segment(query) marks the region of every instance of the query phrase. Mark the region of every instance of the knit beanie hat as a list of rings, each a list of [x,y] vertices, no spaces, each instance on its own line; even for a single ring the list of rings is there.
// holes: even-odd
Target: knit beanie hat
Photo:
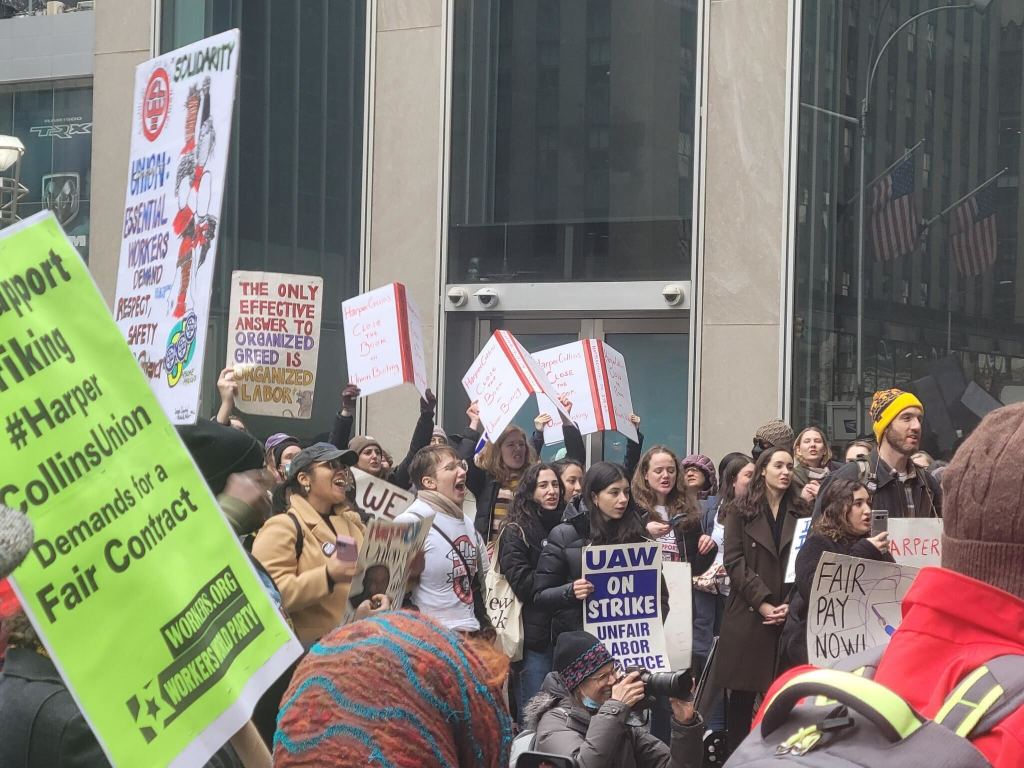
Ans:
[[[440,438],[448,442],[448,436],[446,432],[442,426],[436,425],[432,431],[432,438]]]
[[[506,768],[512,740],[512,723],[501,696],[501,683],[507,671],[507,658],[490,648],[478,650],[453,632],[416,612],[391,611],[338,628],[321,639],[299,664],[282,702],[274,742],[274,768],[341,765],[386,765],[398,768],[421,768],[428,765],[468,768]],[[487,651],[504,663],[504,669],[483,655]]]
[[[356,436],[349,441],[348,449],[355,451],[357,455],[361,454],[364,449],[371,446],[376,446],[383,454],[383,449],[379,442],[374,438],[370,436]]]
[[[568,690],[573,691],[586,679],[614,660],[601,641],[591,634],[583,631],[562,632],[558,637],[553,656],[553,667],[560,675]]]
[[[989,413],[958,450],[942,476],[943,504],[942,566],[987,583],[1024,599],[1024,481],[1018,469],[1024,450],[1024,402],[999,408]]]
[[[714,464],[709,457],[702,454],[693,454],[684,458],[680,463],[680,469],[682,473],[689,467],[694,467],[702,471],[706,479],[705,487],[699,494],[701,498],[706,498],[709,496],[717,495],[718,489],[718,483],[716,469]]]
[[[0,505],[0,579],[5,578],[22,562],[27,555],[33,543],[34,537],[34,529],[32,523],[24,513],[4,505]]]
[[[876,440],[881,444],[882,436],[887,428],[900,412],[910,407],[917,407],[924,411],[923,404],[914,394],[893,388],[876,392],[873,397],[869,410],[869,414],[873,423],[873,430]]]
[[[754,436],[754,440],[762,442],[774,447],[784,447],[791,450],[794,439],[794,433],[791,427],[783,421],[777,419],[768,422],[757,429]]]
[[[214,495],[219,495],[224,489],[229,475],[263,467],[265,463],[263,446],[249,434],[209,420],[200,420],[197,424],[178,426],[178,433]]]

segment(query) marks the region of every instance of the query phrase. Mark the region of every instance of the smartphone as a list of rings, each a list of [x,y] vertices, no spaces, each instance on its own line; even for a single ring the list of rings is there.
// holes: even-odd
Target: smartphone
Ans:
[[[347,536],[337,536],[334,557],[344,562],[356,562],[358,558],[358,548],[354,538]]]
[[[888,510],[872,510],[871,517],[871,526],[870,535],[873,537],[883,532],[887,531],[888,515]]]

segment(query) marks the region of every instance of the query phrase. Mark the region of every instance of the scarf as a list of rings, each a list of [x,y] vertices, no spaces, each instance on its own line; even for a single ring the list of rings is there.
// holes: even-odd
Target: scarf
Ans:
[[[436,491],[428,490],[420,490],[416,496],[426,503],[437,512],[461,520],[465,517],[461,507],[455,504],[452,500]]]

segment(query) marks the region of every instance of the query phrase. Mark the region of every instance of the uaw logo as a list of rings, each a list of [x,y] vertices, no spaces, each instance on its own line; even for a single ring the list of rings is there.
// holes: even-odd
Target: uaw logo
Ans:
[[[168,74],[161,66],[151,73],[145,88],[142,101],[141,112],[142,127],[145,137],[151,142],[157,139],[167,121],[170,107],[170,86]]]
[[[80,174],[75,172],[63,172],[43,176],[41,181],[43,206],[54,213],[61,225],[66,227],[77,217],[80,207]]]
[[[172,387],[177,385],[191,362],[195,352],[195,347],[197,324],[197,319],[195,313],[190,313],[174,325],[168,338],[164,362],[168,385]]]

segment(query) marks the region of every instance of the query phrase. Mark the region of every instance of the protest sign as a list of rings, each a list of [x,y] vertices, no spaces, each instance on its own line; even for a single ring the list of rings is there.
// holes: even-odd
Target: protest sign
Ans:
[[[428,387],[421,316],[403,284],[395,282],[344,301],[342,305],[348,376],[348,380],[359,387],[363,396],[411,383],[423,395]]]
[[[897,563],[918,568],[929,566],[941,566],[941,538],[943,530],[943,522],[941,518],[888,518],[890,552]]]
[[[433,515],[419,520],[400,523],[378,518],[370,520],[367,524],[362,547],[358,553],[357,572],[351,585],[349,602],[343,624],[353,620],[355,610],[361,602],[378,594],[386,594],[396,609],[401,606],[408,582],[410,565],[416,554],[422,550],[423,543],[433,523]]]
[[[351,470],[356,484],[356,503],[364,512],[378,518],[393,519],[402,513],[412,504],[416,497],[416,493],[399,487],[358,469],[352,466]]]
[[[605,430],[615,430],[635,441],[639,439],[636,430],[629,418],[632,413],[632,405],[624,357],[601,340],[586,339],[532,354],[547,375],[557,394],[567,396],[573,405],[572,418],[583,435]],[[560,423],[552,423],[545,431],[545,443],[557,442],[563,439]],[[538,397],[540,411],[553,414],[555,407],[549,399]]]
[[[553,417],[557,414],[569,418],[568,412],[559,404],[553,387],[537,362],[509,331],[499,330],[494,332],[462,379],[463,386],[471,401],[478,402],[480,418],[486,432],[495,441],[515,417],[518,412],[533,394],[544,395],[550,403],[550,412]]]
[[[241,412],[304,419],[311,419],[319,348],[323,279],[319,277],[248,271],[233,271],[229,312],[227,362],[234,367],[234,380],[239,384],[235,404]]]
[[[692,649],[692,594],[693,590],[690,563],[665,561],[662,564],[666,586],[669,594],[669,612],[664,624],[664,632],[670,665],[672,670],[690,669]]]
[[[883,561],[877,561],[824,552],[818,563],[808,603],[807,622],[807,642],[809,663],[826,667],[833,661],[886,643],[902,621],[901,604],[919,569]]]
[[[809,533],[813,517],[805,517],[797,520],[788,560],[784,583],[791,584],[795,583],[796,579],[796,559],[806,540]]]
[[[5,413],[7,436],[0,446],[0,501],[28,513],[36,532],[31,553],[11,578],[14,588],[75,700],[113,765],[201,765],[244,724],[261,694],[303,650],[268,597],[247,557],[112,320],[90,274],[49,211],[0,232],[0,336],[7,340],[0,352],[0,412]]]
[[[115,320],[168,416],[176,425],[196,422],[211,296],[239,60],[239,31],[231,30],[151,59],[136,68],[129,165],[114,313]]]
[[[641,666],[651,671],[667,671],[671,669],[661,614],[661,546],[654,542],[625,545],[589,546],[584,549],[582,577],[594,585],[594,592],[584,602],[584,630],[593,634],[601,640],[614,658],[625,667]]]

